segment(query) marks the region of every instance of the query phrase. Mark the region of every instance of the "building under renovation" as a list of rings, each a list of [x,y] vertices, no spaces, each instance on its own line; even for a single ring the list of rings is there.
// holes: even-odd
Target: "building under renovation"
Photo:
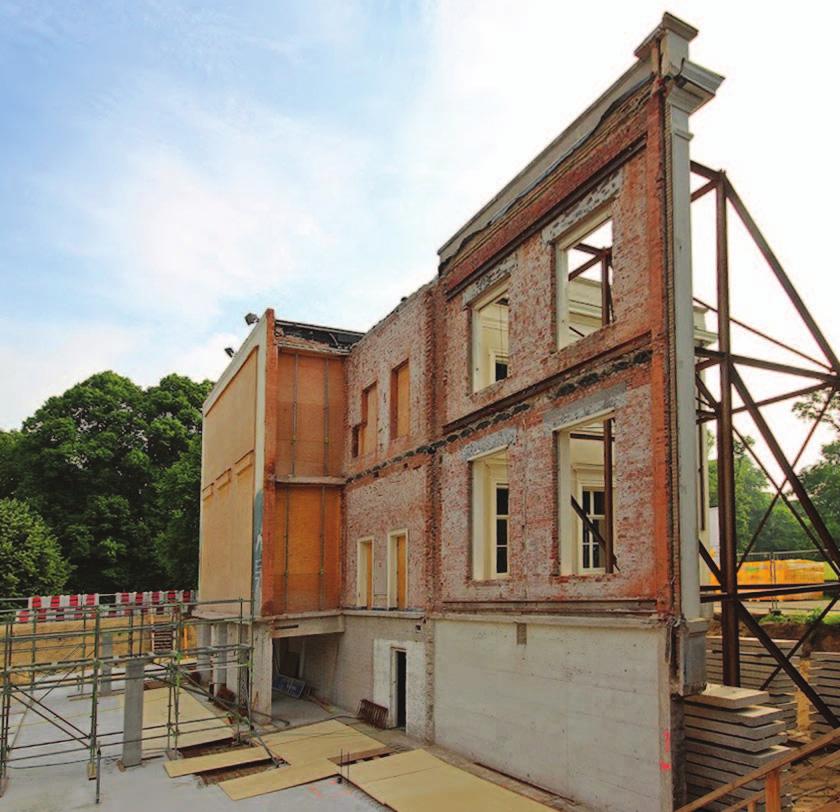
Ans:
[[[726,193],[724,177],[691,164],[690,115],[713,98],[723,77],[690,61],[689,44],[697,30],[668,15],[635,51],[636,61],[610,88],[442,245],[437,275],[365,333],[289,321],[265,311],[205,403],[199,600],[244,598],[253,602],[251,704],[255,713],[270,716],[272,683],[280,674],[303,679],[318,697],[354,712],[364,699],[385,710],[387,724],[595,809],[668,809],[685,794],[683,699],[706,686],[707,573],[699,555],[708,531],[705,419],[698,424],[697,376],[729,375],[727,289],[719,285],[715,329],[705,326],[710,310],[693,300],[691,198]],[[737,645],[737,607],[726,602],[724,624],[736,620],[724,657],[725,682],[738,686],[729,655]],[[732,541],[723,528],[720,567],[727,600],[739,594],[729,568]],[[700,413],[725,421],[733,403],[706,390]],[[833,357],[814,388],[837,380]],[[216,644],[235,628],[219,622],[213,629]],[[718,431],[719,459],[733,452]],[[723,495],[720,521],[731,521]]]

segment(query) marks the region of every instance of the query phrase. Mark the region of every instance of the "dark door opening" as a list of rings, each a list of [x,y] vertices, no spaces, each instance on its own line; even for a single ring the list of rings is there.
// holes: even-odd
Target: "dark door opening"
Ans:
[[[396,679],[396,725],[400,728],[405,728],[406,724],[406,652],[401,650],[395,650]]]

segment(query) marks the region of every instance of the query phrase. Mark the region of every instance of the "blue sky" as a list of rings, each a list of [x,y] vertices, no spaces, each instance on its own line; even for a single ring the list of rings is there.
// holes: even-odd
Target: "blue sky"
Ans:
[[[224,345],[238,345],[245,333],[242,314],[274,306],[281,317],[365,329],[436,272],[436,249],[483,203],[631,63],[633,49],[658,21],[664,7],[648,0],[586,4],[532,0],[520,2],[186,2],[179,0],[0,2],[0,367],[0,427],[15,427],[47,397],[100,369],[111,368],[148,385],[170,370],[213,378],[225,367]],[[679,1],[669,8],[702,29],[692,58],[729,76],[716,101],[695,117],[695,155],[713,165],[725,165],[816,311],[834,332],[837,285],[810,240],[833,231],[840,171],[827,150],[833,149],[833,24],[813,25],[823,5],[763,3],[761,21],[731,3]],[[740,314],[774,319],[773,306],[747,284]]]

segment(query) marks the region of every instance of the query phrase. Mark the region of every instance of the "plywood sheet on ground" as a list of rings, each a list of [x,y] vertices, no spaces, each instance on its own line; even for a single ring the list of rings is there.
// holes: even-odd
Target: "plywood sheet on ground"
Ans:
[[[395,755],[349,767],[349,780],[381,803],[399,812],[454,812],[465,809],[480,809],[484,812],[534,812],[546,809],[544,805],[459,769],[420,750]]]
[[[186,690],[180,689],[178,699],[178,733],[177,744],[178,748],[186,747],[232,738],[232,727],[210,705],[202,703]],[[167,747],[166,727],[169,716],[169,688],[158,688],[144,691],[143,724],[143,752],[144,756],[160,753]],[[119,704],[123,705],[124,697],[119,695]]]
[[[172,778],[190,774],[196,774],[212,770],[255,763],[271,758],[262,746],[254,746],[230,751],[183,759],[169,761],[164,764],[167,774]]]
[[[326,778],[339,773],[338,765],[324,759],[298,765],[284,766],[258,773],[221,782],[219,785],[231,800],[239,800],[297,786]]]
[[[361,733],[349,726],[333,720],[323,722],[263,736],[263,740],[273,753],[289,763],[295,765],[335,757],[344,754],[378,748],[382,746],[380,742]]]
[[[381,743],[348,727],[345,732],[330,732],[291,742],[269,743],[269,747],[273,753],[289,763],[295,765],[335,757],[343,754],[373,749],[381,746]]]

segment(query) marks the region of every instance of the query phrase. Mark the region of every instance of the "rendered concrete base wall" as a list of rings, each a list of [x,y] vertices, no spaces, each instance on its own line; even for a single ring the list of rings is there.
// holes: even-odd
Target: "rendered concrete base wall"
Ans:
[[[434,727],[436,742],[494,768],[546,788],[599,810],[663,810],[672,808],[670,757],[670,694],[665,651],[666,634],[663,628],[593,619],[527,620],[527,643],[517,644],[516,623],[500,618],[496,620],[436,620],[435,625],[434,666]]]
[[[362,698],[372,700],[391,709],[391,665],[393,648],[405,649],[407,671],[406,688],[407,734],[426,740],[431,737],[430,674],[432,660],[428,626],[421,618],[382,612],[378,613],[349,613],[345,615],[345,631],[341,634],[308,637],[304,677],[319,696],[344,709],[355,712]]]

